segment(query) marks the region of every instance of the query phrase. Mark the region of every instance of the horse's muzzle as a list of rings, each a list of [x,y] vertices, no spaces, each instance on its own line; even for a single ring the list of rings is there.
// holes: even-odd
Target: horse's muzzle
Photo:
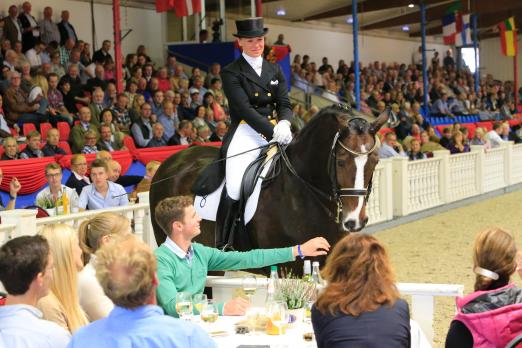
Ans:
[[[358,232],[362,230],[366,225],[368,221],[368,217],[366,217],[359,222],[361,223],[359,223],[355,220],[350,219],[345,222],[344,222],[343,226],[346,231],[353,232]]]

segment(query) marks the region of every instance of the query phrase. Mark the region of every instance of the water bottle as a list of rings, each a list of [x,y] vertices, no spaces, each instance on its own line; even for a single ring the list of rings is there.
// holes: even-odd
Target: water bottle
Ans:
[[[316,291],[317,295],[321,292],[324,286],[324,282],[320,274],[319,266],[319,262],[315,260],[312,264],[312,281],[315,285],[316,287]]]
[[[270,276],[268,280],[267,290],[266,303],[273,302],[276,298],[276,293],[278,289],[279,283],[278,271],[277,266],[271,266],[271,271]]]
[[[310,260],[306,260],[304,261],[303,274],[303,280],[307,282],[309,282],[313,281],[312,278],[311,262]]]

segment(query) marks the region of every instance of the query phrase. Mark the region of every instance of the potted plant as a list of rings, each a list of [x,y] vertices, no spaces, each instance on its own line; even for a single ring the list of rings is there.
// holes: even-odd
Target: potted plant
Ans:
[[[302,322],[304,319],[307,304],[315,300],[316,292],[316,288],[315,284],[295,277],[289,274],[287,278],[282,278],[276,292],[276,297],[286,302],[291,315],[295,317],[295,322]]]
[[[36,205],[46,210],[46,211],[49,215],[50,216],[55,216],[56,214],[56,204],[52,197],[53,196],[49,196],[45,195],[36,201]]]

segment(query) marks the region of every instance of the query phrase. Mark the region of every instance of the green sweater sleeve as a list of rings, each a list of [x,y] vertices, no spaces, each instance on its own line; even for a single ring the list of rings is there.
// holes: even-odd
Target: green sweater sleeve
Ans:
[[[259,249],[246,252],[223,252],[217,249],[199,245],[207,255],[208,259],[208,270],[213,271],[238,270],[243,269],[264,267],[281,263],[289,262],[295,260],[293,254],[292,247],[269,249]]]
[[[177,318],[178,316],[176,309],[176,300],[177,290],[176,285],[174,279],[174,274],[175,270],[171,266],[168,261],[168,259],[164,258],[159,255],[157,255],[158,268],[157,273],[159,284],[156,291],[158,304],[161,306],[166,314]]]

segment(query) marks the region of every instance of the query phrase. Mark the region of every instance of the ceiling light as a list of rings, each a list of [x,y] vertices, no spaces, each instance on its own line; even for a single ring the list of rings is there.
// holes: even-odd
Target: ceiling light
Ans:
[[[415,5],[412,3],[411,2],[408,6],[409,8],[413,8]]]
[[[411,28],[407,25],[403,25],[405,26],[402,26],[402,31],[409,31],[410,29]]]
[[[278,10],[277,8],[276,15],[279,16],[286,16],[286,10],[283,8],[279,8]]]
[[[346,19],[346,23],[348,24],[352,24],[353,22],[353,18],[354,17],[350,16]]]

